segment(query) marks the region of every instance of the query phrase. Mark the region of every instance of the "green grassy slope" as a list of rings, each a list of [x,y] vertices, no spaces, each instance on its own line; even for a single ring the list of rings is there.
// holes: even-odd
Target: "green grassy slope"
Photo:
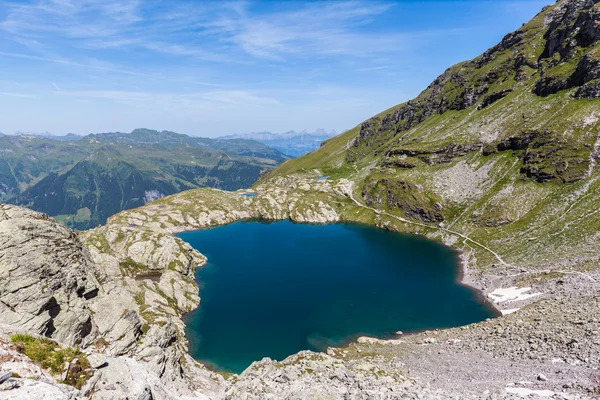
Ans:
[[[600,6],[591,1],[574,0],[560,2],[545,9],[531,21],[477,58],[452,66],[416,98],[376,115],[355,128],[328,141],[323,147],[298,159],[288,160],[261,181],[267,184],[283,177],[306,174],[330,175],[332,179],[347,178],[355,183],[355,197],[363,203],[411,220],[452,228],[494,248],[516,264],[547,265],[568,260],[588,266],[597,259],[593,244],[598,238],[600,199],[597,163],[600,144],[600,32],[595,24],[600,18]],[[474,249],[478,264],[490,266],[497,262],[490,254]],[[389,220],[396,229],[414,231],[411,227]],[[457,247],[469,250],[469,245],[458,240]]]

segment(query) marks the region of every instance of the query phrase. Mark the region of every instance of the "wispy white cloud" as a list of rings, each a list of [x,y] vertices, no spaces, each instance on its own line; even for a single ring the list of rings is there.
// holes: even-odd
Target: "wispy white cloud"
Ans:
[[[56,91],[61,91],[60,87],[55,83],[53,82],[52,84]]]
[[[3,84],[7,84],[12,86],[13,85],[17,87],[22,87],[24,86],[20,83],[16,81],[12,80],[0,80],[0,83]]]
[[[0,28],[17,36],[34,37],[40,37],[44,34],[52,33],[64,35],[70,37],[90,37],[107,36],[117,33],[126,26],[143,20],[138,15],[139,2],[135,0],[85,0],[81,1],[73,0],[40,0],[30,3],[9,3],[5,5],[9,11],[6,19],[0,23]]]
[[[252,14],[249,3],[239,3],[233,10],[235,14],[219,18],[208,25],[208,32],[220,35],[223,41],[234,44],[245,52],[255,57],[282,60],[287,56],[292,55],[299,57],[345,56],[362,57],[384,51],[392,51],[405,44],[405,40],[397,34],[388,32],[374,33],[360,32],[357,28],[372,21],[374,17],[382,14],[392,7],[391,3],[349,1],[347,2],[315,3],[306,3],[299,9],[262,14]]]
[[[80,46],[98,49],[140,48],[159,53],[198,58],[206,61],[225,62],[240,62],[239,53],[256,58],[283,60],[288,56],[303,57],[344,56],[363,57],[400,48],[408,43],[410,36],[387,32],[361,32],[359,28],[370,23],[377,17],[389,10],[394,4],[375,1],[345,1],[326,3],[299,3],[291,10],[277,10],[264,13],[254,11],[253,3],[141,2],[137,0],[39,0],[30,4],[9,3],[7,17],[0,24],[0,28],[21,42],[28,41],[38,46],[49,34],[60,39],[75,41]]]
[[[197,80],[159,75],[148,74],[130,70],[121,69],[113,66],[109,63],[103,62],[99,62],[94,64],[88,63],[88,64],[61,58],[52,58],[33,55],[0,51],[0,57],[8,57],[25,59],[37,61],[41,61],[89,69],[101,70],[105,71],[114,72],[121,74],[142,77],[150,80],[165,81],[194,84],[194,85],[218,87],[225,87],[226,85],[201,81]]]
[[[358,69],[358,71],[363,72],[373,71],[386,69],[390,67],[386,65],[382,65],[384,66],[379,66],[367,67]]]
[[[38,96],[31,94],[24,93],[8,92],[0,92],[0,96],[13,97],[24,98],[28,98],[33,99],[38,97]]]
[[[138,107],[152,107],[159,105],[171,108],[192,108],[197,107],[203,104],[218,104],[241,106],[270,106],[278,104],[278,100],[256,93],[239,90],[228,90],[204,92],[197,92],[184,94],[180,93],[163,93],[136,91],[106,90],[90,90],[86,91],[59,91],[61,95],[74,97],[82,99],[91,99],[112,101],[129,104]]]

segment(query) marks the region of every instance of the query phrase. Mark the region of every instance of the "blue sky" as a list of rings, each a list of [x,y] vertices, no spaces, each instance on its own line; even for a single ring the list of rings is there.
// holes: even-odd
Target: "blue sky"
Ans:
[[[350,128],[376,113],[415,96],[450,65],[477,56],[540,11],[550,0],[407,1],[255,2],[104,0],[75,1],[67,0],[0,1],[0,132],[11,133],[22,131],[87,134],[92,132],[129,131],[137,127],[172,130],[193,135],[210,136],[253,131],[282,131],[321,128],[341,130]]]

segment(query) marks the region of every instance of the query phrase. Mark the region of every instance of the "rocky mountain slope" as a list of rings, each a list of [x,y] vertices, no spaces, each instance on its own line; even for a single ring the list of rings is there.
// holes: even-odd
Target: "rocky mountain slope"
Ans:
[[[173,132],[138,129],[129,134],[117,133],[92,134],[75,141],[62,141],[47,137],[25,136],[5,136],[0,138],[0,185],[3,199],[8,202],[28,207],[57,217],[69,226],[79,229],[89,228],[105,222],[107,217],[125,209],[136,207],[163,196],[198,187],[214,187],[229,190],[234,190],[254,184],[263,170],[273,168],[288,157],[257,142],[245,140],[221,140],[191,137]]]
[[[600,37],[600,6],[589,0],[560,0],[479,58],[450,68],[416,99],[385,112],[331,140],[315,152],[283,164],[250,189],[257,197],[211,189],[196,189],[169,196],[109,218],[105,225],[76,235],[42,215],[11,206],[3,206],[0,221],[0,319],[12,321],[0,330],[0,357],[23,366],[23,376],[14,364],[0,365],[0,398],[26,398],[35,381],[50,385],[59,399],[71,397],[165,399],[179,398],[222,399],[389,399],[408,398],[501,399],[534,398],[581,399],[600,397],[600,319],[598,315],[600,297],[599,238],[600,175],[597,167],[600,100],[595,99],[595,48]],[[188,357],[182,315],[199,304],[198,288],[192,277],[194,268],[204,263],[204,257],[172,234],[185,230],[203,228],[250,218],[285,219],[301,222],[357,221],[388,229],[424,235],[460,250],[464,267],[463,282],[476,286],[505,315],[465,327],[400,336],[390,341],[364,337],[346,347],[328,350],[326,354],[303,352],[282,361],[261,360],[239,375],[212,373]],[[23,342],[22,331],[60,342],[59,350],[82,345],[91,367],[80,367],[92,376],[78,389],[66,389],[58,383],[62,377],[41,375]],[[71,358],[64,377],[78,364]],[[3,371],[18,374],[3,379]],[[66,321],[78,328],[68,331]]]
[[[275,134],[270,132],[257,132],[224,136],[220,139],[243,139],[254,140],[264,144],[281,152],[292,157],[298,157],[319,148],[321,143],[337,135],[336,130],[328,131],[321,129],[311,132],[303,131],[299,132],[291,131],[279,134]]]
[[[523,267],[548,268],[548,262],[562,262],[567,266],[577,259],[585,269],[597,261],[595,246],[598,233],[597,207],[599,203],[597,163],[600,143],[600,103],[590,91],[600,74],[597,63],[599,5],[592,1],[563,1],[551,6],[479,57],[449,68],[415,99],[386,111],[328,142],[315,152],[283,164],[271,177],[310,173],[315,168],[334,179],[345,177],[356,184],[355,197],[365,204],[413,221],[442,227],[466,234],[471,238],[501,252],[503,261]],[[474,255],[482,268],[490,268],[499,261],[493,254],[469,243],[455,243],[456,247],[463,248]],[[414,226],[392,222],[396,229],[414,231]]]

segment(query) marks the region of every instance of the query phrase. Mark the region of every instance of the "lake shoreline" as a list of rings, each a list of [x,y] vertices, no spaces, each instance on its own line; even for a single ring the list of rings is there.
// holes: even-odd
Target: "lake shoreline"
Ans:
[[[462,285],[473,289],[477,295],[478,299],[483,303],[491,307],[496,313],[496,317],[502,316],[502,310],[486,295],[493,289],[490,284],[491,279],[489,279],[481,272],[477,275],[469,265],[469,256],[462,250],[454,249],[458,255],[458,269],[457,282]]]
[[[447,245],[420,235],[405,235],[417,237],[423,240],[440,245],[451,251],[452,255],[446,270],[452,281],[461,286],[468,287],[472,299],[487,309],[488,318],[495,318],[501,315],[500,311],[493,305],[481,290],[477,287],[477,283],[468,268],[468,262],[465,258],[463,253]],[[307,347],[303,349],[326,353],[329,348],[344,348],[359,343],[362,337],[372,337],[379,341],[396,340],[401,337],[412,336],[427,331],[435,331],[455,328],[471,324],[460,323],[455,325],[441,325],[437,327],[412,329],[407,327],[399,326],[397,328],[391,327],[389,331],[375,334],[359,331],[342,342]],[[203,364],[210,370],[232,373],[232,369],[225,366],[221,367],[216,360],[209,361],[200,357],[196,361]],[[244,224],[249,223],[270,224],[278,222],[283,222],[287,220],[241,220],[228,225]],[[367,224],[358,224],[352,222],[348,223],[337,223],[343,225],[354,225],[377,230],[378,227]],[[291,226],[298,225],[318,226],[333,225],[337,224],[310,224],[288,221]],[[187,327],[191,326],[190,316],[187,312],[183,319]],[[186,234],[179,234],[176,236],[197,248],[185,238]],[[197,273],[195,279],[198,285],[202,286],[202,280]],[[225,226],[221,225],[208,228],[209,229]],[[188,341],[192,340],[188,332]],[[452,308],[447,311],[452,314]],[[205,232],[206,229],[196,230]],[[202,297],[207,296],[204,292]],[[190,233],[194,231],[186,231]]]

